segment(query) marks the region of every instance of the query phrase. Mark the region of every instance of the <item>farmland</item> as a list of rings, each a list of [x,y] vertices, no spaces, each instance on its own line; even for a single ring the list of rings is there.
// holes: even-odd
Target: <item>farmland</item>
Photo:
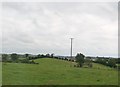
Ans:
[[[2,63],[0,61],[0,87],[2,84],[2,77],[1,79],[2,75]]]
[[[40,63],[38,64],[32,64],[14,63],[3,63],[3,69],[2,67],[3,72],[2,74],[3,78],[2,81],[3,85],[117,85],[118,83],[118,74],[117,70],[111,68],[100,64],[94,63],[92,68],[80,68],[74,67],[74,63],[76,62],[73,62],[61,60],[49,58],[44,58],[40,59],[37,59],[34,61]]]

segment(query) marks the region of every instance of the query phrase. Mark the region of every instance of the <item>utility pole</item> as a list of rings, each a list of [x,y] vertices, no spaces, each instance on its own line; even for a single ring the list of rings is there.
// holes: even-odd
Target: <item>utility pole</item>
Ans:
[[[74,38],[70,38],[71,42],[71,48],[70,55],[72,59],[72,42]]]

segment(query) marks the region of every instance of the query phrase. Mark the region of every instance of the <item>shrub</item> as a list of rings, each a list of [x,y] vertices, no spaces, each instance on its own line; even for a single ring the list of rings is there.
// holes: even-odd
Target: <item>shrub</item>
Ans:
[[[21,60],[21,63],[29,63],[29,60],[28,59],[25,59]]]

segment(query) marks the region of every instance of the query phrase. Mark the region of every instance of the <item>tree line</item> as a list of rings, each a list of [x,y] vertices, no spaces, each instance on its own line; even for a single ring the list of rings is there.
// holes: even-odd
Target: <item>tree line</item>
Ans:
[[[119,64],[118,60],[120,59],[118,58],[119,59],[111,58],[107,59],[103,58],[97,58],[96,61],[93,62],[97,63],[108,66],[112,68],[117,68],[117,64]],[[119,68],[119,67],[118,66],[118,68]]]
[[[7,62],[11,63],[9,62],[18,63],[24,63],[35,64],[39,64],[35,62],[34,63],[34,59],[43,58],[53,58],[53,55],[55,54],[44,54],[46,55],[42,54],[39,54],[34,56],[30,54],[26,54],[22,55],[15,53],[11,53],[13,54],[2,54],[2,62]]]
[[[120,67],[117,66],[117,64],[120,64],[120,58],[117,59],[113,58],[104,58],[96,57],[96,60],[94,61],[93,62],[91,57],[85,57],[85,55],[81,53],[77,53],[77,56],[76,54],[75,59],[69,58],[62,58],[54,56],[53,52],[52,54],[40,54],[36,55],[26,54],[22,55],[14,53],[10,54],[2,54],[2,61],[5,62],[9,62],[22,63],[37,64],[39,63],[34,62],[34,59],[45,58],[52,58],[64,60],[69,61],[75,62],[78,64],[73,66],[78,67],[84,67],[82,66],[92,67],[92,65],[93,67],[92,62],[101,64],[114,68],[119,68],[120,70]]]

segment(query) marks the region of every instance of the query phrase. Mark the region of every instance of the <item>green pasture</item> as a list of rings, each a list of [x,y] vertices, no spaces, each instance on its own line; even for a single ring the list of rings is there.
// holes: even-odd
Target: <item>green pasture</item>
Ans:
[[[117,85],[118,83],[118,74],[117,70],[113,69],[103,65],[99,64],[93,63],[93,68],[80,68],[74,67],[74,65],[75,63],[68,61],[55,59],[45,58],[41,58],[43,59],[38,59],[34,61],[40,63],[38,64],[32,64],[14,63],[3,63],[2,66],[3,64],[2,71],[3,69],[2,75],[3,79],[2,80],[3,85]]]

